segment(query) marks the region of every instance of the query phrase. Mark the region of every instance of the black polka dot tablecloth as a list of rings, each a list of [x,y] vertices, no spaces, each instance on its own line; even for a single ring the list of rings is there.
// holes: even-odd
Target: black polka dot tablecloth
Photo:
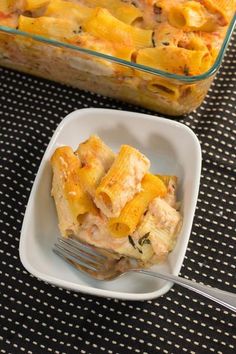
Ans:
[[[56,127],[66,115],[74,110],[85,107],[98,107],[128,110],[153,114],[153,112],[94,94],[81,91],[6,69],[0,67],[0,141],[1,145],[0,166],[0,353],[51,353],[60,354],[67,353],[193,353],[211,353],[236,354],[236,314],[194,293],[175,285],[166,295],[152,301],[136,302],[101,298],[78,293],[53,286],[37,279],[24,269],[19,258],[19,245],[20,231],[29,194],[43,154]],[[224,63],[201,107],[193,113],[177,119],[193,129],[201,143],[203,158],[200,192],[190,240],[181,273],[184,277],[229,291],[236,292],[236,234],[235,230],[236,198],[235,184],[236,168],[235,144],[236,128],[236,42],[231,41]]]

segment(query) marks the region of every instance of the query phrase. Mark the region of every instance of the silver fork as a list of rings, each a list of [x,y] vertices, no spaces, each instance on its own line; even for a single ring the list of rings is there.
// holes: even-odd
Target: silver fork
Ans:
[[[219,304],[224,306],[232,311],[236,312],[236,293],[229,292],[203,285],[187,279],[177,276],[171,274],[156,272],[144,269],[139,269],[136,261],[127,257],[121,259],[119,255],[111,251],[103,250],[71,238],[65,239],[58,238],[53,248],[54,252],[68,263],[77,269],[98,280],[107,280],[105,281],[113,280],[122,275],[130,271],[148,275],[151,276],[175,283],[193,291],[214,301]]]

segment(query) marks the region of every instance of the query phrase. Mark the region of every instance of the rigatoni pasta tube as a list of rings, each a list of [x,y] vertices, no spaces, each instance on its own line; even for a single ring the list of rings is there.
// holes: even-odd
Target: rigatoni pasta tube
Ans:
[[[43,36],[48,38],[57,39],[63,41],[67,38],[73,37],[74,31],[78,30],[78,23],[62,18],[55,18],[43,16],[42,17],[34,18],[23,16],[21,15],[19,18],[19,30]]]
[[[142,19],[142,13],[140,9],[139,8],[132,5],[126,4],[124,3],[120,6],[115,6],[113,10],[112,11],[113,15],[121,21],[127,24],[129,24],[131,25],[135,20]],[[116,4],[116,1],[113,3]]]
[[[86,31],[98,38],[105,40],[111,41],[115,43],[118,42],[130,47],[134,46],[138,48],[147,47],[152,46],[152,31],[134,27],[123,22],[112,16],[108,10],[101,8],[97,8],[95,14],[85,22],[83,26]]]
[[[115,155],[108,145],[106,145],[103,140],[96,135],[91,135],[88,140],[85,141],[81,143],[75,153],[77,155],[78,155],[82,163],[82,165],[91,165],[95,162],[99,161],[102,165],[104,168],[105,172],[107,172],[111,166],[115,158]]]
[[[168,15],[168,19],[171,25],[172,25],[178,28],[182,28],[185,30],[196,30],[201,28],[207,21],[207,12],[205,8],[199,3],[195,1],[189,1],[180,5],[171,7]]]
[[[208,51],[196,50],[190,50],[173,46],[168,46],[164,47],[160,47],[141,49],[138,52],[136,58],[136,63],[147,66],[149,66],[165,71],[177,74],[186,75],[197,75],[208,70],[211,65],[212,61],[211,55]]]
[[[162,96],[173,100],[177,100],[179,98],[180,94],[180,90],[178,86],[171,83],[165,80],[155,79],[152,80],[147,82],[147,90],[152,91],[150,92],[156,93]]]
[[[28,11],[33,11],[45,6],[51,1],[49,0],[26,0],[25,3],[25,10]],[[15,0],[13,1],[17,2]]]
[[[107,217],[117,217],[127,202],[133,198],[135,194],[139,192],[141,188],[141,181],[150,166],[150,162],[144,155],[134,148],[128,145],[122,145],[118,155],[110,169],[101,182],[96,191],[95,198],[95,203]]]
[[[142,17],[142,12],[139,8],[134,6],[134,5],[126,3],[121,0],[84,0],[85,4],[91,7],[98,7],[105,8],[115,17],[121,21],[128,24],[132,24],[135,20],[141,17]]]
[[[52,191],[52,195],[54,198],[57,210],[59,221],[59,225],[63,236],[67,236],[67,230],[73,229],[78,224],[80,216],[89,212],[96,213],[97,209],[88,195],[81,189],[78,178],[78,170],[80,169],[81,165],[79,158],[75,156],[72,149],[67,146],[62,146],[64,147],[57,148],[51,159],[51,163],[53,171]]]
[[[81,187],[86,191],[93,197],[95,196],[95,191],[100,182],[102,178],[109,169],[115,159],[115,155],[109,147],[96,135],[92,135],[89,139],[79,145],[79,146],[75,153],[80,158],[82,165],[78,172],[78,175]]]
[[[151,201],[157,196],[164,197],[167,191],[166,187],[163,181],[159,178],[151,174],[146,174],[142,181],[142,189],[139,193],[135,195],[133,199],[127,203],[120,213],[119,217],[115,218],[111,218],[109,221],[109,229],[112,235],[116,237],[124,237],[132,234],[135,230],[141,218],[148,206]]]
[[[93,164],[85,165],[84,167],[80,168],[78,172],[79,182],[83,190],[85,190],[92,198],[93,196],[94,198],[96,189],[103,176],[105,175],[105,171],[104,168],[100,162],[94,162]]]

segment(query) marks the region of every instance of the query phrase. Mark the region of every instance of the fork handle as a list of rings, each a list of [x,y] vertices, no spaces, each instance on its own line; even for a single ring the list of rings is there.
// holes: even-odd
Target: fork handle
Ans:
[[[236,293],[232,293],[208,286],[200,284],[190,280],[177,276],[169,274],[164,273],[160,273],[146,270],[135,270],[135,272],[145,274],[166,280],[175,283],[195,292],[212,300],[219,304],[224,306],[232,311],[236,312]]]

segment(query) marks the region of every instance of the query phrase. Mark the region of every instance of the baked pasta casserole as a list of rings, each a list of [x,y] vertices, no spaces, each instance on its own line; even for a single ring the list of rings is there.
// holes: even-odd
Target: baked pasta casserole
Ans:
[[[87,140],[81,143],[75,152],[68,146],[63,146],[56,149],[51,158],[51,164],[53,172],[52,185],[52,194],[56,207],[61,235],[65,238],[71,237],[99,248],[101,251],[106,250],[112,251],[116,256],[116,266],[124,259],[136,259],[140,266],[145,267],[164,261],[174,247],[178,233],[181,227],[182,219],[179,209],[179,204],[176,199],[177,177],[164,175],[152,174],[149,170],[151,161],[136,149],[128,145],[122,145],[116,155],[98,136],[94,135]]]
[[[0,64],[82,88],[127,100],[164,113],[176,115],[190,111],[201,103],[212,80],[188,83],[168,78],[164,75],[157,75],[137,69],[136,64],[146,68],[158,69],[163,72],[187,77],[198,76],[208,71],[215,62],[225,36],[226,31],[235,12],[235,0],[45,0],[0,0],[0,26],[7,26],[28,34],[40,36],[49,40],[47,44],[22,35],[11,36],[0,31]],[[92,51],[89,55],[71,48],[75,47]],[[64,46],[55,46],[50,40],[64,43]],[[104,54],[106,58],[92,55],[93,52]],[[114,58],[121,60],[121,64],[111,59]]]

